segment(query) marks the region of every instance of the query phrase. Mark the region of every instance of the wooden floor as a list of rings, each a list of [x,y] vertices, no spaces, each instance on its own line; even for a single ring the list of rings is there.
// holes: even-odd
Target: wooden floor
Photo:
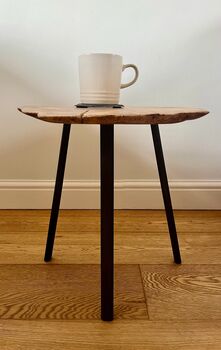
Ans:
[[[183,262],[182,266],[176,266],[173,262],[164,211],[128,210],[115,212],[115,320],[109,323],[100,321],[99,228],[99,211],[73,210],[61,211],[58,225],[53,262],[45,264],[43,258],[49,218],[49,210],[0,210],[0,350],[76,350],[80,349],[91,350],[140,350],[221,350],[221,211],[176,211],[175,215]]]

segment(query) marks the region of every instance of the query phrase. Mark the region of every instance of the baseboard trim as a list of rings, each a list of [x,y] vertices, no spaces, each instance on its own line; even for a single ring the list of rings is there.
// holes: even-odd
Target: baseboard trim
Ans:
[[[54,181],[31,181],[21,180],[17,181],[12,180],[8,181],[0,181],[0,209],[49,209],[51,206],[54,185]],[[217,210],[221,209],[221,181],[217,181],[213,180],[209,181],[180,181],[170,181],[170,187],[172,200],[174,209],[206,209]],[[115,209],[163,209],[163,204],[160,186],[158,181],[147,181],[139,180],[134,181],[123,180],[115,182]],[[64,185],[61,204],[61,208],[66,209],[96,209],[100,207],[100,188],[99,181],[71,181],[65,180]]]

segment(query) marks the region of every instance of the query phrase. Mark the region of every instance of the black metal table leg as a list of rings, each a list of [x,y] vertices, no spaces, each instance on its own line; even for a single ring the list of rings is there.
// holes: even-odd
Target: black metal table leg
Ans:
[[[181,264],[181,259],[178,240],[173,212],[168,182],[162,147],[160,135],[159,126],[157,125],[151,125],[152,134],[155,151],[158,169],[161,185],[164,202],[167,219],[170,236],[173,253],[174,259],[175,264]]]
[[[61,141],[59,157],[57,171],[55,186],[52,206],[49,226],[46,247],[44,261],[46,262],[50,261],[52,257],[54,241],[55,237],[57,222],[60,204],[61,195],[62,191],[64,175],[66,161],[68,145],[70,132],[71,124],[64,124],[63,129]]]
[[[101,167],[101,319],[105,321],[109,321],[113,320],[114,276],[114,204],[114,125],[100,125],[100,145]]]

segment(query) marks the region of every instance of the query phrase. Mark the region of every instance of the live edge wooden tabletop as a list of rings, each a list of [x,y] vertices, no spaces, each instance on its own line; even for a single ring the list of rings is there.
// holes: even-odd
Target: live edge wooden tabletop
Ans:
[[[163,107],[128,107],[126,106],[122,108],[101,108],[103,107],[95,108],[59,107],[35,107],[25,106],[17,109],[25,114],[40,120],[55,123],[74,124],[163,124],[176,123],[199,118],[209,113],[209,112],[203,109],[191,108]]]

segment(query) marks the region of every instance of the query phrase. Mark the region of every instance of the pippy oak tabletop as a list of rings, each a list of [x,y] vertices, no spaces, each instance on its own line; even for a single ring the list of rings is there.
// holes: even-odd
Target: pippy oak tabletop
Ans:
[[[199,118],[208,114],[208,110],[193,108],[161,107],[130,107],[126,106],[122,108],[98,107],[87,108],[67,107],[37,107],[25,106],[17,109],[25,114],[38,119],[41,120],[54,123],[70,124],[74,123],[79,124],[163,124],[176,123]]]

